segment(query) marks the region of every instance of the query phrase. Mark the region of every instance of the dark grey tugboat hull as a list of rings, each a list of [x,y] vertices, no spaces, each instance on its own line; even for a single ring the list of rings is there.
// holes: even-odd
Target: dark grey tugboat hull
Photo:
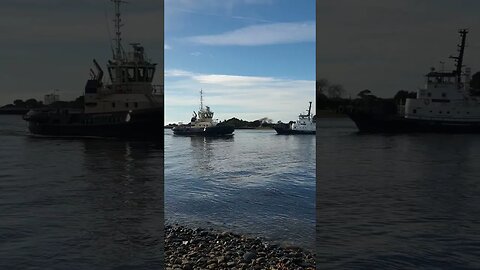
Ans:
[[[24,119],[29,122],[28,127],[32,134],[48,136],[81,137],[91,136],[92,137],[115,137],[119,138],[154,137],[160,138],[163,134],[163,109],[149,109],[130,112],[118,112],[93,114],[75,113],[69,113],[65,110],[59,112],[45,111],[34,112],[30,114],[25,115]]]
[[[211,137],[218,136],[229,136],[233,135],[234,130],[235,130],[233,126],[216,126],[204,128],[195,128],[188,126],[179,126],[174,128],[173,127],[173,132],[175,135],[188,136],[207,136]]]

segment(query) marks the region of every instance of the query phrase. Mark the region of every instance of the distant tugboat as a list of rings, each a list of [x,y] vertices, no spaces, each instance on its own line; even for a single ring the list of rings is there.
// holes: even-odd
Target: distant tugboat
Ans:
[[[462,73],[463,60],[467,30],[462,28],[459,32],[461,41],[458,47],[458,56],[452,57],[455,61],[456,69],[450,72],[438,72],[433,68],[427,75],[426,87],[417,91],[416,98],[407,98],[404,105],[399,105],[386,101],[364,100],[366,101],[348,108],[346,112],[355,123],[360,131],[369,132],[433,132],[456,133],[480,133],[480,98],[472,95],[469,88],[470,74],[470,69],[466,69],[466,73]]]
[[[163,88],[152,85],[156,64],[150,62],[145,55],[144,48],[138,43],[131,44],[134,50],[125,54],[121,42],[121,27],[120,8],[121,0],[112,0],[115,4],[116,46],[113,50],[113,61],[108,61],[107,68],[111,84],[104,84],[102,80],[104,73],[97,61],[93,60],[97,73],[90,69],[91,77],[86,83],[84,97],[84,108],[75,110],[66,108],[60,109],[47,108],[29,111],[23,118],[29,122],[29,129],[33,134],[64,136],[107,136],[117,137],[146,136],[155,136],[163,134]]]
[[[194,136],[219,136],[232,135],[234,131],[234,127],[226,125],[218,125],[213,119],[214,112],[211,111],[209,106],[203,106],[203,92],[201,89],[200,94],[200,109],[197,114],[194,110],[194,114],[189,124],[181,125],[176,126],[172,129],[175,135]]]
[[[309,106],[307,114],[300,114],[298,120],[289,124],[280,123],[274,126],[274,128],[278,134],[284,135],[307,134],[316,134],[316,124],[315,120],[311,114],[311,108],[312,102],[309,102]]]

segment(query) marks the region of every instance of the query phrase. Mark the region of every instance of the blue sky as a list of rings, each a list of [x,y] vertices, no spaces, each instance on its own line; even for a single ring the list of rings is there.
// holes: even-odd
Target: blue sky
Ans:
[[[235,117],[247,120],[254,120],[267,117],[275,121],[287,121],[295,119],[299,113],[307,109],[308,101],[314,101],[315,77],[315,1],[311,0],[293,1],[289,0],[165,0],[165,123],[187,122],[190,118],[193,110],[198,110],[200,89],[204,90],[204,103],[210,106],[215,113],[215,118],[222,120]]]

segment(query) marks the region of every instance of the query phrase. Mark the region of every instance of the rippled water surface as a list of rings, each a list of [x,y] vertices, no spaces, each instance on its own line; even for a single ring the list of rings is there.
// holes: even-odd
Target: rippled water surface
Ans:
[[[165,134],[165,213],[167,222],[229,230],[254,236],[261,236],[277,242],[291,244],[311,249],[314,247],[315,222],[315,136],[292,136],[276,135],[275,130],[237,130],[232,138],[215,138],[181,137],[173,135],[169,129]]]
[[[358,134],[353,123],[347,119],[326,119],[318,123],[322,126],[318,134],[317,149],[318,170],[317,217],[317,265],[319,269],[480,269],[480,135],[413,134],[405,135]]]
[[[26,125],[20,116],[8,116],[0,115],[0,269],[155,269],[161,265],[163,256],[163,226],[162,145],[155,142],[122,141],[111,139],[59,139],[32,137],[26,132]]]

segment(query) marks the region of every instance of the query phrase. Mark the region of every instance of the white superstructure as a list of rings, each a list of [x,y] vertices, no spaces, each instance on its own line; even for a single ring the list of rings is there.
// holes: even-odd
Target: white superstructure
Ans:
[[[470,92],[470,70],[468,67],[465,73],[462,72],[464,51],[466,36],[468,32],[465,28],[459,31],[461,38],[461,42],[458,46],[458,56],[452,57],[455,61],[456,69],[450,72],[446,72],[442,71],[438,72],[433,68],[426,76],[427,81],[425,88],[417,90],[417,98],[407,98],[404,106],[399,107],[405,118],[430,121],[467,122],[480,122],[480,101],[479,97],[472,96]]]
[[[312,114],[311,113],[311,108],[312,102],[309,102],[309,107],[307,111],[307,114],[299,114],[298,118],[295,122],[291,123],[290,129],[294,131],[305,132],[315,132],[316,130],[316,122],[315,122]]]
[[[161,108],[163,105],[163,87],[153,85],[152,82],[155,72],[156,64],[151,62],[146,56],[144,49],[139,43],[131,43],[132,51],[125,53],[121,43],[121,34],[120,30],[121,26],[120,9],[121,0],[112,0],[115,4],[116,15],[115,19],[116,35],[115,42],[116,46],[113,49],[113,59],[108,61],[107,67],[110,83],[106,84],[103,83],[103,71],[94,59],[94,62],[97,72],[90,70],[92,78],[87,83],[85,90],[85,113],[102,113],[128,111],[146,109]]]
[[[191,119],[190,125],[194,128],[206,128],[216,126],[217,122],[213,119],[214,112],[210,110],[210,106],[203,106],[203,90],[201,90],[200,93],[200,108],[197,115],[194,110],[194,115]]]

